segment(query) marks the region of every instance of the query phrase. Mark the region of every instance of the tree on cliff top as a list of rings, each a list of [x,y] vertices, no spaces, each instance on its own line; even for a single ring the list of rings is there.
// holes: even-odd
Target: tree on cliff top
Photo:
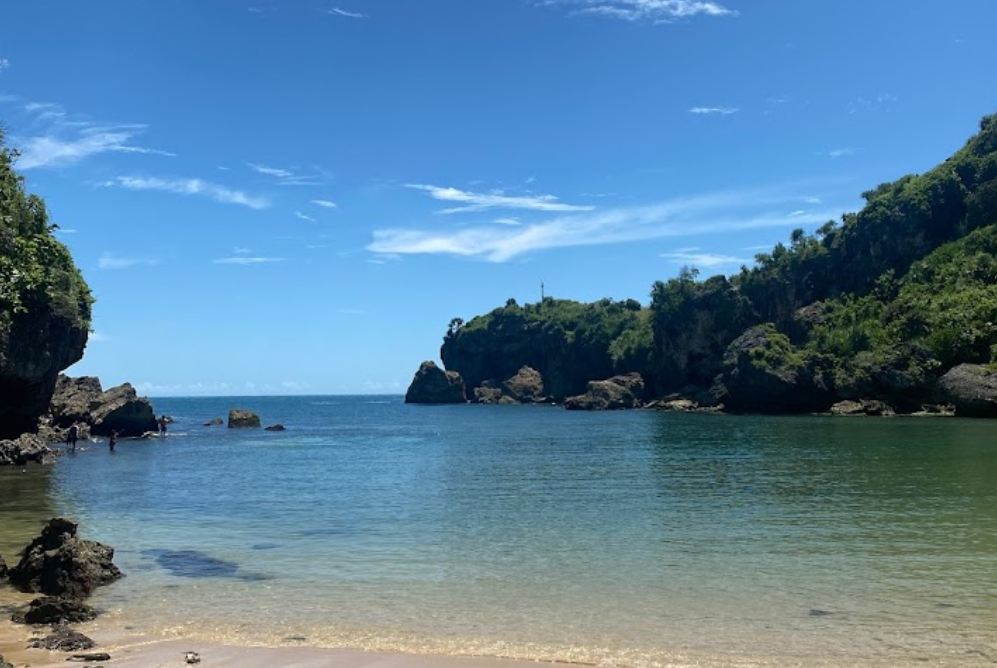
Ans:
[[[93,300],[89,289],[73,261],[68,249],[53,236],[54,225],[50,224],[45,203],[39,196],[26,193],[23,178],[14,169],[17,152],[3,146],[3,134],[0,130],[0,370],[7,339],[18,315],[41,315],[64,320],[70,328],[88,330]]]

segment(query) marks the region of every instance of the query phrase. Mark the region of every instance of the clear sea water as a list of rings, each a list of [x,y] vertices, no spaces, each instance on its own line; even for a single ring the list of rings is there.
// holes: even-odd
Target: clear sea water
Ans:
[[[112,455],[100,441],[50,467],[0,470],[0,552],[10,558],[53,515],[77,518],[83,534],[116,547],[124,579],[98,593],[92,602],[106,611],[95,626],[253,644],[327,646],[421,653],[486,655],[626,666],[993,666],[997,654],[997,422],[907,418],[735,417],[648,412],[578,413],[548,406],[408,406],[398,396],[154,399],[156,410],[176,418],[166,439],[122,441]],[[288,431],[276,433],[202,426],[234,407],[255,410],[266,424],[283,423]]]

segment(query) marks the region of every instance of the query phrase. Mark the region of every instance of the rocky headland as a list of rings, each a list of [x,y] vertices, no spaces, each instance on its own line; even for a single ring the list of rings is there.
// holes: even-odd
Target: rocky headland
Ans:
[[[808,234],[801,228],[735,275],[700,279],[698,269],[685,267],[675,279],[654,282],[648,307],[632,299],[586,303],[546,297],[539,303],[519,305],[513,298],[485,315],[450,321],[439,353],[444,366],[423,362],[406,397],[406,402],[506,404],[556,402],[570,409],[593,410],[648,407],[668,410],[774,414],[815,413],[852,416],[931,415],[997,417],[997,167],[997,116],[986,116],[964,147],[932,170],[884,184],[862,194],[866,206]]]

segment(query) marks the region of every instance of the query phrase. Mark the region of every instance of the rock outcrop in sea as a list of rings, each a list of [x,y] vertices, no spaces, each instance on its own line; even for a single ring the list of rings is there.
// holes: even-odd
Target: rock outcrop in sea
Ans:
[[[606,380],[590,381],[584,394],[567,398],[564,403],[564,407],[569,410],[613,410],[637,408],[641,406],[641,398],[644,392],[644,382],[640,374],[632,373],[613,377]]]
[[[99,378],[93,377],[72,378],[60,374],[50,406],[49,414],[52,427],[65,429],[74,424],[88,425],[90,435],[107,436],[113,431],[117,431],[120,437],[138,437],[149,431],[157,431],[158,425],[153,407],[147,398],[138,396],[130,382],[103,391]]]
[[[412,382],[407,391],[405,398],[405,403],[428,404],[457,404],[466,402],[464,381],[459,373],[441,370],[433,361],[425,361],[420,366],[414,377]]]
[[[258,415],[251,411],[239,409],[231,409],[228,416],[227,428],[261,428],[261,421]]]
[[[53,518],[40,533],[25,549],[18,564],[8,570],[8,576],[11,584],[20,591],[46,594],[50,596],[83,599],[91,595],[96,588],[113,582],[121,577],[121,571],[113,564],[114,549],[95,541],[83,540],[77,535],[78,525],[69,519]]]

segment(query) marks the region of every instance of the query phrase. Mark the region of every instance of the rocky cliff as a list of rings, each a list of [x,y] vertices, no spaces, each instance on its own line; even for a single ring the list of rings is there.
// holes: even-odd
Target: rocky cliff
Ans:
[[[0,438],[12,438],[35,428],[37,419],[47,409],[59,372],[81,359],[88,337],[92,300],[89,289],[74,264],[67,248],[55,239],[44,202],[38,196],[26,194],[22,178],[13,169],[14,156],[7,148],[0,148]]]

